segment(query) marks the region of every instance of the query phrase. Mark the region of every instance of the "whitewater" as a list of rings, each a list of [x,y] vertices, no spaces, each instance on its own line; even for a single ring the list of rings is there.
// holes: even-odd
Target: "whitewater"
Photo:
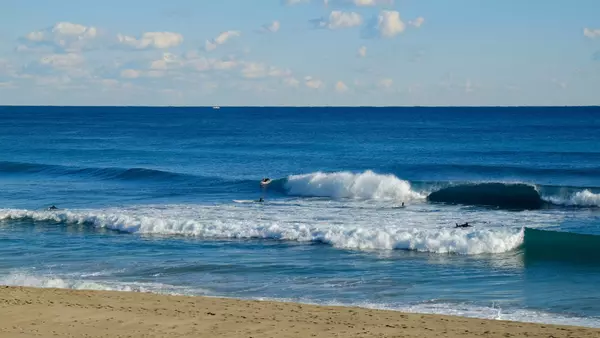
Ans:
[[[270,108],[174,109],[168,108],[4,107],[0,123],[0,284],[50,287],[283,300],[315,304],[350,305],[415,312],[600,327],[600,180],[600,122],[595,107],[540,110],[532,108],[422,109],[322,108],[302,109]],[[264,176],[273,180],[266,188],[258,184]],[[472,226],[465,228],[455,227],[466,222]]]

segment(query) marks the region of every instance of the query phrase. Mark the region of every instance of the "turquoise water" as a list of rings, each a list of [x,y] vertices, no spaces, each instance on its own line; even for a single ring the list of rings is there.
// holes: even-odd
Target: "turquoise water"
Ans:
[[[323,304],[342,304],[407,311],[600,327],[600,108],[220,108],[0,107],[0,284],[87,289],[127,290],[258,299],[274,299]],[[274,179],[267,188],[258,185],[263,176]],[[454,228],[455,223],[472,223],[470,228]],[[45,210],[55,204],[60,210]],[[253,202],[263,196],[266,203]]]

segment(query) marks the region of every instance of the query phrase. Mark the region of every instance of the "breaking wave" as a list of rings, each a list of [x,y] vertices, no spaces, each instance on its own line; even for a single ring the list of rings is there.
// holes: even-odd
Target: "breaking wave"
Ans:
[[[362,199],[393,200],[420,200],[426,198],[423,194],[413,191],[409,182],[401,179],[393,175],[385,175],[377,174],[372,171],[367,171],[358,174],[347,172],[326,173],[319,172],[301,175],[293,175],[288,177],[284,186],[289,195],[317,197],[346,198]]]
[[[473,182],[453,183],[441,181],[427,182],[410,182],[392,174],[381,174],[368,170],[363,172],[355,173],[347,171],[335,172],[317,172],[293,175],[283,178],[275,178],[267,189],[285,196],[308,197],[318,197],[334,199],[375,200],[402,202],[426,202],[486,206],[508,209],[538,209],[551,206],[558,207],[600,207],[600,193],[597,188],[558,187],[540,186],[524,183],[482,182]],[[144,184],[179,184],[211,192],[217,189],[234,193],[245,192],[249,193],[259,189],[258,180],[228,180],[223,178],[202,176],[145,168],[116,168],[76,167],[48,164],[0,161],[0,175],[33,175],[58,178],[63,177],[97,180],[132,181]]]
[[[54,222],[64,225],[81,225],[135,234],[191,236],[204,239],[258,239],[320,243],[343,249],[368,250],[405,250],[434,253],[479,254],[501,253],[513,250],[523,243],[524,230],[513,228],[462,229],[446,228],[401,228],[397,226],[355,226],[340,224],[316,224],[274,220],[256,220],[249,218],[232,217],[227,219],[214,219],[206,220],[182,217],[176,218],[118,213],[59,212],[19,210],[2,210],[0,214],[0,221],[27,220],[38,222]]]
[[[572,206],[589,207],[600,207],[600,193],[594,193],[586,188],[585,190],[576,192],[572,194],[568,194],[567,196],[550,196],[544,197],[544,200],[548,201],[556,205]]]
[[[525,227],[494,227],[461,229],[449,228],[402,228],[395,225],[379,226],[353,226],[346,224],[316,224],[274,220],[256,220],[238,215],[224,220],[211,218],[206,220],[189,217],[162,217],[158,214],[144,214],[97,212],[59,212],[4,209],[0,211],[0,222],[23,221],[54,223],[65,226],[80,225],[132,234],[168,236],[187,236],[210,240],[251,240],[255,239],[315,243],[323,244],[342,249],[373,251],[384,250],[402,250],[440,254],[461,254],[465,255],[496,254],[522,249],[527,260],[571,260],[577,262],[600,262],[600,236],[544,230]]]

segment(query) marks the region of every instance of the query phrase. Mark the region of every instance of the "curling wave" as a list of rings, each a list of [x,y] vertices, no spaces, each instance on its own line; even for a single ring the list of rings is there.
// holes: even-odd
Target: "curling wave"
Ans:
[[[503,208],[520,209],[538,209],[544,206],[544,202],[534,186],[523,184],[484,183],[478,184],[469,184],[453,186],[441,189],[430,194],[427,198],[429,201],[456,204],[491,206]]]

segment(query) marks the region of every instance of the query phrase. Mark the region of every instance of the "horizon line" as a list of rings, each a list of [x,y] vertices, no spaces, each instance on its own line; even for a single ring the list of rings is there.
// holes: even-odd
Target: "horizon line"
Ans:
[[[227,108],[600,108],[600,104],[596,105],[472,105],[464,106],[456,105],[452,106],[436,105],[395,106],[393,105],[384,106],[370,105],[34,105],[22,105],[18,104],[14,105],[6,105],[0,104],[1,108],[26,107],[39,107],[62,108],[209,108],[217,110],[216,108],[220,109]]]

